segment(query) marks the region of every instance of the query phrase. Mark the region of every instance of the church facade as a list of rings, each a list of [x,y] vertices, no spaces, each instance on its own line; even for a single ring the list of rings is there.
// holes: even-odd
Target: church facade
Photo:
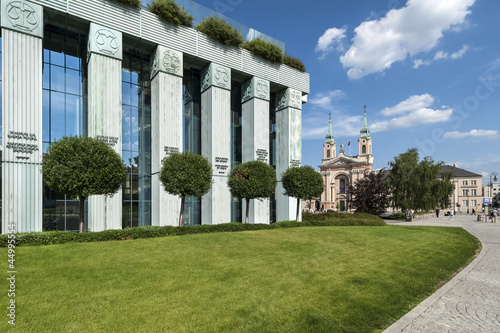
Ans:
[[[365,176],[365,174],[371,172],[373,164],[372,143],[372,139],[367,124],[366,108],[365,107],[363,127],[358,138],[358,144],[359,152],[357,156],[347,156],[341,143],[339,152],[337,155],[337,145],[334,139],[331,128],[331,117],[329,121],[328,132],[325,138],[324,146],[324,154],[321,165],[319,166],[321,175],[323,176],[325,189],[316,205],[316,209],[342,211],[348,211],[354,208],[351,203],[351,198],[349,190],[349,185],[354,184]]]

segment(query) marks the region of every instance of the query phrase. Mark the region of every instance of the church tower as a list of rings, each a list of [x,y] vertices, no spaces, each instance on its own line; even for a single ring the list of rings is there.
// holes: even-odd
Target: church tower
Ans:
[[[335,158],[336,156],[336,144],[334,140],[334,136],[332,135],[331,124],[331,112],[329,115],[329,119],[328,132],[326,136],[325,137],[325,141],[323,145],[324,147],[324,156],[323,161],[324,161]]]
[[[360,131],[360,135],[358,139],[359,153],[358,157],[361,158],[361,157],[365,157],[367,158],[367,162],[371,164],[373,163],[372,148],[372,139],[369,134],[370,132],[367,125],[366,104],[364,107],[364,116],[363,127]]]

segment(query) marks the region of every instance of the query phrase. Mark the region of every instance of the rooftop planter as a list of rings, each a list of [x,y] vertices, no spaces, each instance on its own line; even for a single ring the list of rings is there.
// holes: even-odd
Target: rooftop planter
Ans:
[[[181,8],[175,1],[171,0],[153,0],[148,6],[148,10],[156,15],[160,18],[172,24],[177,25],[183,25],[189,27],[193,27],[193,17],[183,7]],[[134,0],[128,0],[131,1],[136,1]]]
[[[288,66],[296,69],[302,72],[306,72],[306,70],[305,66],[302,61],[298,59],[288,55],[287,55],[283,57],[283,64],[288,65]]]
[[[281,49],[277,46],[260,38],[258,38],[248,41],[243,44],[243,48],[247,49],[254,54],[272,62],[276,62],[281,63],[283,58],[283,53]]]
[[[128,5],[135,8],[139,9],[141,7],[142,3],[142,1],[140,0],[110,0],[110,1],[123,4]]]
[[[210,16],[206,18],[195,27],[196,30],[205,34],[210,38],[214,39],[225,45],[240,47],[243,43],[243,38],[240,32],[222,19],[216,17]]]

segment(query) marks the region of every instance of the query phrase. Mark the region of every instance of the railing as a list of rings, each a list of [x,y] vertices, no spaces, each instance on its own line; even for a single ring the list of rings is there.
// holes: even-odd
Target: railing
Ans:
[[[258,31],[232,19],[222,14],[212,10],[195,2],[191,0],[175,0],[176,4],[177,2],[181,8],[183,7],[187,12],[193,16],[193,25],[195,26],[206,18],[210,16],[221,18],[226,22],[239,31],[242,35],[245,41],[249,41],[256,38],[260,38],[273,44],[279,47],[285,52],[285,43],[279,40]],[[143,7],[147,10],[147,4]]]

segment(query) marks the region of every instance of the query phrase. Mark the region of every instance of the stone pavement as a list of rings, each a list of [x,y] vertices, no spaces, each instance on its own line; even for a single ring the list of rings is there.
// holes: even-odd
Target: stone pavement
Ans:
[[[390,221],[385,221],[392,225],[416,225],[461,227],[479,239],[482,244],[482,250],[475,260],[436,292],[388,328],[382,333],[411,332],[422,332],[429,333],[434,332],[461,333],[500,332],[500,224],[494,223],[477,221],[477,216],[456,214],[453,221],[440,214],[439,218],[433,218],[411,222],[402,222],[394,223]]]

